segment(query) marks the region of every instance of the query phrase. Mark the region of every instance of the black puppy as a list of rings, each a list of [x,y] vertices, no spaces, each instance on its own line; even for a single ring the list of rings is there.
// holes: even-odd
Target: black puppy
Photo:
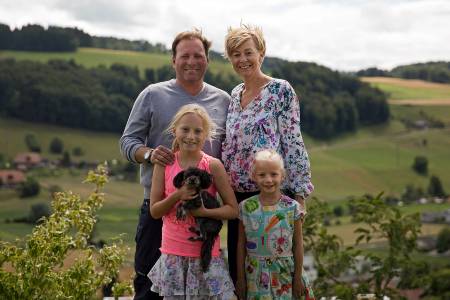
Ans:
[[[173,180],[173,183],[176,188],[180,188],[184,185],[191,187],[197,191],[197,197],[194,199],[180,203],[177,207],[177,219],[185,219],[187,210],[198,208],[203,204],[205,208],[211,209],[220,207],[220,203],[217,198],[205,191],[212,183],[212,176],[204,170],[191,167],[177,174]],[[191,241],[202,241],[203,243],[201,249],[201,266],[204,273],[208,270],[211,259],[213,245],[222,227],[222,221],[216,219],[201,217],[195,217],[197,225],[197,227],[191,227],[190,230],[198,235],[197,236],[188,238]]]

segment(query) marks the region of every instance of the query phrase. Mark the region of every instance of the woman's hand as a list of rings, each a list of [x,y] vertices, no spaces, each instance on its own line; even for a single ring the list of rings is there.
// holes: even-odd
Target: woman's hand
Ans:
[[[303,281],[301,278],[297,280],[294,278],[293,286],[292,291],[293,295],[293,299],[300,299],[302,295],[303,295],[305,291],[305,287],[304,286]]]
[[[243,300],[247,299],[246,298],[246,283],[245,279],[237,279],[236,284],[236,293],[238,297],[238,299]]]
[[[180,189],[176,190],[176,194],[178,199],[181,201],[189,201],[197,197],[198,193],[197,192],[194,188],[190,187],[187,185],[183,185]]]
[[[208,217],[208,209],[204,207],[203,202],[200,207],[192,210],[191,209],[189,213],[193,216],[196,217]]]

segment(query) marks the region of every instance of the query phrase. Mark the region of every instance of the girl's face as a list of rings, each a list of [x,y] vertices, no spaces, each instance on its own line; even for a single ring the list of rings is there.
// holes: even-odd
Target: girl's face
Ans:
[[[259,188],[261,193],[272,194],[280,191],[281,184],[284,179],[284,171],[280,167],[279,163],[272,161],[256,161],[254,167],[252,175],[252,180],[257,184]]]
[[[203,120],[197,115],[193,113],[188,113],[181,118],[175,127],[174,135],[179,145],[180,151],[201,151],[205,142],[207,134],[204,129]]]

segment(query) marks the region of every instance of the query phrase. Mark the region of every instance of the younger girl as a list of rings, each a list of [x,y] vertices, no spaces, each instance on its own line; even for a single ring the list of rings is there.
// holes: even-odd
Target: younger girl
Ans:
[[[201,242],[192,242],[187,239],[195,234],[188,229],[196,224],[193,216],[209,217],[222,220],[236,218],[238,214],[238,206],[233,192],[229,184],[226,172],[220,161],[206,154],[202,150],[205,141],[213,137],[215,130],[215,125],[205,110],[199,105],[192,104],[181,107],[173,119],[167,131],[174,135],[173,149],[175,158],[174,164],[165,167],[155,164],[153,174],[150,201],[150,212],[153,218],[163,218],[161,256],[147,276],[153,281],[152,290],[167,299],[232,299],[234,288],[226,266],[220,254],[220,237],[215,242],[212,253],[212,259],[207,272],[202,272],[200,261]],[[196,192],[190,189],[185,185],[177,190],[173,185],[173,179],[180,171],[189,167],[196,167],[208,171],[213,177],[213,184],[207,191],[213,195],[219,193],[224,205],[219,208],[213,209],[200,208],[193,211],[191,216],[183,220],[176,220],[176,205],[181,201],[188,201],[196,197]]]
[[[314,299],[308,280],[302,275],[303,265],[303,249],[302,222],[305,212],[297,201],[281,194],[280,187],[285,175],[283,160],[277,152],[270,150],[262,150],[256,154],[253,164],[251,177],[260,189],[260,194],[247,199],[239,204],[240,221],[237,254],[237,278],[236,289],[240,299],[299,299],[302,294],[307,299]]]

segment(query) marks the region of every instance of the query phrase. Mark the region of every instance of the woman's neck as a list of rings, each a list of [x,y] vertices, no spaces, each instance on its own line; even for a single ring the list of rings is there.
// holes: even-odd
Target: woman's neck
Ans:
[[[256,74],[255,75],[244,78],[244,82],[245,90],[249,92],[251,91],[255,91],[259,90],[272,79],[272,78],[268,76],[261,72],[260,72]]]
[[[265,206],[269,206],[277,204],[281,197],[281,192],[279,191],[272,193],[265,193],[261,192],[259,195],[259,199],[262,205]]]
[[[178,162],[181,168],[185,169],[191,167],[197,167],[198,164],[202,157],[202,152],[200,151],[196,152],[184,151],[179,151],[178,154]]]

